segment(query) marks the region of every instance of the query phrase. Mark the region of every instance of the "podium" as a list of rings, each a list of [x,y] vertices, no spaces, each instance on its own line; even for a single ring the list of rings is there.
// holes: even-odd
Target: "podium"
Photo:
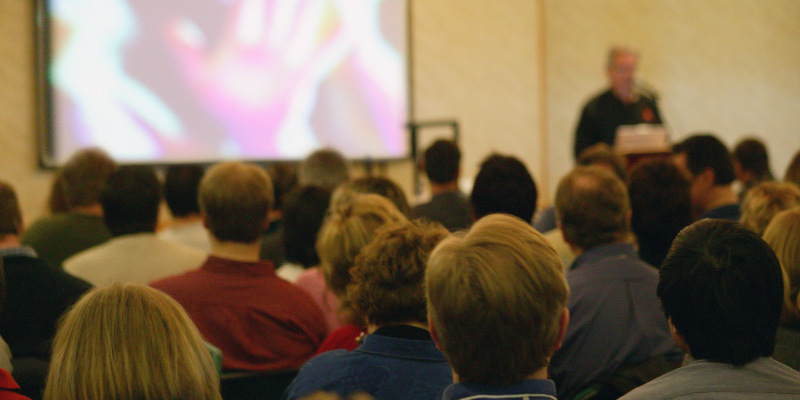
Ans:
[[[663,125],[643,124],[636,125],[625,125],[621,126],[617,129],[614,148],[614,151],[623,156],[627,163],[629,171],[636,163],[644,159],[668,157],[671,153],[671,145],[669,144],[667,132]]]

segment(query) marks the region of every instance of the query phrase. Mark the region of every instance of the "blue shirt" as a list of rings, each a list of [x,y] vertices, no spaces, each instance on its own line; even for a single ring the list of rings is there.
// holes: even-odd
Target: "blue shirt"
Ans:
[[[487,399],[496,399],[501,398],[505,400],[532,400],[539,399],[556,400],[556,388],[554,382],[550,380],[546,380],[534,379],[525,381],[507,386],[497,386],[474,384],[468,384],[456,383],[449,386],[445,391],[442,400],[455,400],[468,399],[472,400]]]
[[[728,205],[724,205],[713,209],[706,212],[700,216],[699,220],[710,218],[711,219],[721,219],[737,221],[741,218],[741,209],[739,204],[730,204]]]
[[[613,243],[598,246],[583,253],[575,260],[567,274],[567,279],[570,289],[569,309],[570,321],[562,346],[551,359],[549,372],[558,387],[558,398],[569,398],[586,385],[624,366],[634,366],[661,355],[680,359],[683,354],[671,337],[666,319],[662,312],[656,290],[659,278],[657,270],[639,259],[632,244]]]
[[[444,389],[452,383],[452,372],[444,356],[436,347],[432,340],[415,340],[371,334],[364,337],[362,345],[352,351],[342,350],[333,350],[314,357],[303,366],[294,380],[283,395],[283,399],[296,399],[320,390],[337,393],[342,399],[357,391],[363,391],[380,400],[440,400]]]

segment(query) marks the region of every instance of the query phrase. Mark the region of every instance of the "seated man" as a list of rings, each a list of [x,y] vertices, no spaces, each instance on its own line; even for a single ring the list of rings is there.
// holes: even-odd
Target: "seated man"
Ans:
[[[661,268],[657,293],[669,322],[671,334],[680,347],[691,355],[693,361],[685,366],[670,372],[632,391],[622,398],[627,400],[646,399],[800,399],[800,373],[770,358],[773,352],[784,299],[784,286],[780,264],[770,247],[753,232],[731,221],[707,220],[698,222],[685,229],[679,234]]]
[[[197,248],[207,253],[210,249],[209,233],[203,225],[197,198],[199,184],[205,170],[200,165],[175,165],[167,168],[164,180],[164,197],[172,217],[170,225],[158,233],[159,238],[173,241]]]
[[[472,223],[472,212],[469,200],[458,188],[461,154],[459,149],[454,142],[447,140],[436,140],[424,153],[424,169],[430,183],[430,189],[432,197],[430,201],[413,208],[412,212],[413,218],[426,218],[432,221],[442,223],[450,232],[469,228]]]
[[[476,399],[555,399],[556,391],[553,381],[547,379],[547,365],[553,351],[559,347],[569,321],[569,313],[565,307],[569,291],[563,275],[560,259],[548,242],[527,223],[508,215],[492,215],[477,221],[465,236],[446,239],[434,251],[429,260],[425,278],[430,330],[438,346],[444,353],[453,369],[454,384],[445,389],[443,400]]]
[[[210,256],[199,269],[154,282],[152,286],[169,294],[184,307],[206,340],[223,351],[223,369],[257,372],[297,369],[315,352],[325,336],[326,326],[323,316],[312,298],[302,290],[276,276],[273,263],[259,260],[260,234],[268,223],[268,212],[274,199],[271,182],[265,171],[255,166],[236,162],[214,165],[206,173],[201,182],[199,193],[200,208],[206,225],[211,233],[212,252]]]
[[[22,243],[32,247],[43,260],[54,267],[61,268],[64,260],[79,252],[108,241],[112,236],[103,223],[101,206],[99,201],[100,191],[107,177],[116,167],[115,162],[104,152],[98,149],[87,149],[76,152],[67,162],[60,171],[60,191],[63,195],[67,212],[45,217],[32,224],[23,235],[21,239]]]
[[[630,223],[631,215],[627,190],[621,180],[607,169],[598,167],[577,167],[562,179],[558,186],[556,196],[556,213],[565,240],[578,255],[566,275],[572,296],[568,305],[572,322],[569,327],[560,350],[555,352],[550,363],[550,373],[559,390],[559,399],[570,399],[585,386],[624,367],[639,365],[661,356],[678,359],[684,355],[671,339],[667,322],[661,313],[655,291],[658,280],[658,271],[640,259],[631,243]]]
[[[320,390],[333,391],[344,397],[361,390],[381,400],[440,400],[443,392],[452,379],[451,371],[444,356],[436,347],[427,329],[427,315],[423,284],[427,258],[433,248],[450,233],[441,225],[429,226],[403,221],[380,227],[373,241],[361,250],[354,266],[350,270],[353,280],[347,291],[347,300],[367,322],[367,333],[359,347],[352,351],[336,350],[323,353],[309,360],[286,391],[285,398],[296,399]]]
[[[520,160],[512,156],[506,156],[494,154],[486,158],[482,163],[475,179],[470,198],[476,220],[493,213],[504,213],[516,216],[532,224],[532,218],[536,209],[537,201],[537,190],[536,185],[528,170]]]
[[[114,236],[112,240],[79,253],[64,261],[64,270],[95,285],[107,285],[116,282],[147,284],[153,280],[176,274],[199,267],[208,256],[203,251],[170,241],[157,238],[155,232],[161,196],[161,187],[153,167],[137,166],[123,166],[110,174],[100,196],[105,224]]]
[[[719,139],[712,135],[695,135],[673,146],[673,161],[686,175],[690,180],[690,192],[695,219],[713,218],[739,220],[740,214],[739,198],[734,191],[732,185],[735,179],[734,169],[730,154],[725,146]]]

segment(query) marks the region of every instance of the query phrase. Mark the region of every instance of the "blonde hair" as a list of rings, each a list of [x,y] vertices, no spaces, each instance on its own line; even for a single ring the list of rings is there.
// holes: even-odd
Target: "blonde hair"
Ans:
[[[763,238],[769,245],[775,253],[784,271],[784,276],[786,283],[784,312],[782,316],[782,324],[796,326],[800,325],[800,309],[798,303],[798,292],[800,292],[800,206],[792,209],[781,212],[774,216],[764,231]]]
[[[531,374],[546,366],[559,338],[560,321],[569,293],[561,262],[556,252],[543,236],[522,220],[508,215],[495,214],[481,218],[464,237],[454,236],[446,239],[436,247],[429,259],[425,282],[429,317],[433,324],[442,349],[461,382],[483,384],[509,384],[522,381]]]
[[[158,290],[138,284],[118,284],[94,289],[77,302],[65,316],[55,336],[52,359],[44,395],[45,400],[121,400],[182,399],[221,400],[220,383],[209,352],[205,346],[200,334],[183,309],[177,302]]]
[[[274,196],[272,183],[267,173],[261,168],[255,165],[238,162],[227,162],[212,166],[206,172],[200,183],[198,198],[200,208],[210,231],[217,240],[244,243],[248,243],[256,241],[264,229],[268,213],[274,203]]]
[[[406,217],[385,197],[374,194],[358,194],[347,189],[339,189],[334,193],[326,219],[318,235],[316,247],[321,263],[321,267],[327,286],[338,296],[342,298],[351,279],[349,271],[353,265],[360,250],[371,242],[378,228],[390,222],[407,221]]]
[[[748,190],[745,196],[741,207],[742,215],[740,221],[743,226],[755,232],[759,235],[763,234],[766,227],[774,216],[780,212],[800,205],[800,188],[791,183],[762,182]]]

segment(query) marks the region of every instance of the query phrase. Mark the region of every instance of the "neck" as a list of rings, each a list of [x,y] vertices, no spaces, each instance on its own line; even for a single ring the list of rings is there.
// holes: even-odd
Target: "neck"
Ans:
[[[72,207],[69,212],[71,213],[88,215],[97,216],[103,216],[102,206],[98,203],[92,205],[86,206],[80,206]]]
[[[736,204],[738,203],[738,198],[729,184],[724,186],[714,186],[709,193],[708,197],[709,201],[706,204],[704,212],[706,212],[722,206]]]
[[[199,214],[192,214],[184,216],[176,217],[172,217],[171,225],[177,226],[193,224],[203,220]]]
[[[530,375],[525,378],[525,380],[539,380],[548,379],[548,367],[546,366]],[[452,373],[454,383],[459,383],[460,379],[457,373],[454,370]]]
[[[14,234],[8,234],[0,236],[0,248],[4,249],[7,248],[11,248],[20,247],[21,245],[18,235]]]
[[[401,325],[406,325],[428,330],[428,326],[427,323],[423,323],[414,321],[406,321],[408,322],[397,323],[382,325],[377,325],[370,323],[367,324],[367,334],[372,334],[378,329],[384,326]]]
[[[445,183],[439,184],[441,183],[431,183],[430,187],[432,195],[437,195],[445,193],[457,191],[458,189],[458,185],[456,181]]]
[[[211,255],[221,258],[239,261],[252,262],[260,260],[260,240],[257,240],[251,243],[244,243],[225,241],[219,241],[215,238],[211,237]]]

